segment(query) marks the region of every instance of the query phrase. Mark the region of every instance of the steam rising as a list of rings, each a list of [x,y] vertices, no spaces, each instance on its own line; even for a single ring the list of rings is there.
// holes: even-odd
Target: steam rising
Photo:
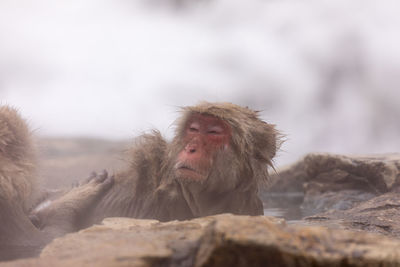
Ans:
[[[26,0],[1,0],[0,8],[0,102],[18,107],[39,135],[62,136],[91,136],[116,139],[132,137],[154,127],[170,136],[173,131],[169,126],[177,116],[178,106],[192,105],[201,100],[214,101],[229,101],[261,110],[264,119],[275,124],[289,137],[277,161],[277,165],[293,161],[306,152],[317,151],[349,153],[398,152],[400,148],[400,107],[399,103],[400,69],[399,1],[346,0],[276,1],[272,0],[150,1],[38,0],[33,2]]]

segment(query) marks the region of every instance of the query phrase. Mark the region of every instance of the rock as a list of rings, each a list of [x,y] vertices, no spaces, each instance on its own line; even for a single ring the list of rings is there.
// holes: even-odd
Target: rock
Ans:
[[[391,239],[378,235],[331,229],[320,227],[302,227],[290,225],[286,225],[284,221],[269,217],[260,216],[254,217],[225,214],[187,221],[175,221],[164,223],[152,220],[141,220],[122,218],[110,218],[105,220],[102,225],[97,225],[77,233],[70,234],[55,240],[45,248],[39,258],[21,260],[1,264],[1,266],[184,266],[349,266],[400,266],[400,241]]]
[[[283,167],[276,172],[271,172],[271,184],[268,188],[263,195],[267,196],[269,194],[278,192],[282,193],[293,192],[303,192],[303,185],[305,181],[310,177],[306,170],[304,163],[304,159],[303,159],[293,164]]]
[[[356,205],[387,192],[392,191],[399,187],[400,183],[400,154],[389,154],[373,156],[349,156],[326,154],[309,154],[298,162],[286,168],[273,177],[274,183],[264,196],[270,193],[300,191],[305,195],[302,204],[302,210],[305,215],[311,215],[331,209],[342,210],[350,209]]]
[[[295,187],[299,190],[298,182],[303,182],[302,191],[304,198],[296,204],[301,207],[302,215],[307,216],[305,220],[295,222],[302,225],[321,225],[332,228],[359,230],[378,233],[400,238],[400,192],[400,154],[391,154],[371,156],[346,156],[326,154],[309,154],[298,162],[278,173],[278,177],[269,194],[273,195],[280,191],[284,195],[285,190],[289,193],[286,198],[290,199]],[[281,199],[279,203],[285,203]],[[295,184],[294,188],[291,183]],[[271,203],[275,207],[275,203]]]
[[[342,211],[343,210],[331,210],[325,213],[305,218],[309,222],[313,224],[324,225],[330,227],[346,229],[353,229],[384,234],[390,236],[400,238],[400,194],[397,192],[391,192],[371,199],[354,207],[354,208]]]

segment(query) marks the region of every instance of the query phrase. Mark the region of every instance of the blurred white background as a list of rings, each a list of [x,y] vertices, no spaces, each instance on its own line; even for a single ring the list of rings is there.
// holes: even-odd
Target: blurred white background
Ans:
[[[367,153],[400,152],[400,21],[398,0],[133,0],[1,0],[0,5],[0,103],[13,105],[19,109],[39,136],[89,136],[114,139],[130,138],[154,127],[159,129],[169,138],[173,133],[172,123],[178,114],[179,106],[192,105],[202,100],[232,102],[262,111],[262,118],[275,124],[288,137],[276,161],[278,166],[294,161],[307,152],[318,151],[337,153]]]

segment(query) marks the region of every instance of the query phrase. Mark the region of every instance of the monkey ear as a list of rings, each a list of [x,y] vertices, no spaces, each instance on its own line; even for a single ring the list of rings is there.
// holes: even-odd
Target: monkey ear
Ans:
[[[251,134],[253,138],[254,144],[253,142],[254,148],[254,155],[255,159],[260,160],[258,161],[264,162],[272,166],[272,160],[280,146],[280,136],[279,132],[275,129],[275,125],[270,124],[263,122],[261,124],[254,128]]]

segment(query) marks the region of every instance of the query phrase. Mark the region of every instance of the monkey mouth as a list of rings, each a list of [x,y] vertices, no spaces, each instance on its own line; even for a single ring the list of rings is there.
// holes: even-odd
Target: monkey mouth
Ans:
[[[176,169],[182,170],[186,170],[196,172],[198,171],[193,168],[188,166],[181,166]]]
[[[183,163],[177,163],[175,166],[176,176],[177,178],[181,178],[187,180],[199,181],[203,181],[207,178],[207,174],[205,174],[201,172],[194,167],[190,165]]]

